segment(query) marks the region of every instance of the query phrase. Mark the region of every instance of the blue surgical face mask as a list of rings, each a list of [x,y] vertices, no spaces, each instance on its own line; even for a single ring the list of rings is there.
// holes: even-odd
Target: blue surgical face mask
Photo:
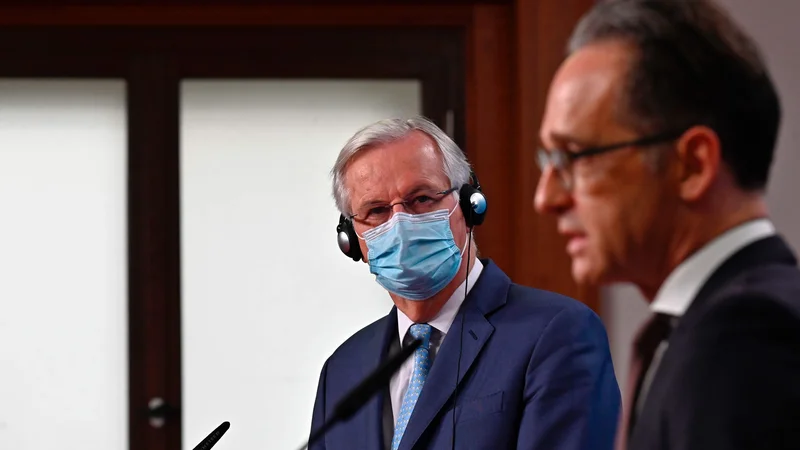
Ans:
[[[364,233],[363,238],[366,242],[368,250],[368,259],[371,273],[376,274],[376,281],[387,290],[401,297],[415,301],[425,300],[435,295],[454,279],[461,264],[463,253],[455,243],[450,226],[449,219],[459,204],[451,211],[445,209],[423,214],[414,215],[403,212],[394,213],[389,221]]]

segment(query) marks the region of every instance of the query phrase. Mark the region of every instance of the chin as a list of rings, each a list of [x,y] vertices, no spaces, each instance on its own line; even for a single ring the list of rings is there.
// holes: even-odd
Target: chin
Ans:
[[[578,284],[585,285],[599,285],[602,281],[602,270],[599,270],[598,264],[594,264],[585,257],[580,257],[576,258],[573,258],[571,268],[572,279]]]

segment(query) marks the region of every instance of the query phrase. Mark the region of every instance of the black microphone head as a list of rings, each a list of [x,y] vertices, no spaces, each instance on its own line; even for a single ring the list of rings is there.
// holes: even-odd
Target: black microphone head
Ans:
[[[213,431],[202,441],[192,450],[210,450],[214,446],[230,427],[230,424],[227,420],[220,425]]]

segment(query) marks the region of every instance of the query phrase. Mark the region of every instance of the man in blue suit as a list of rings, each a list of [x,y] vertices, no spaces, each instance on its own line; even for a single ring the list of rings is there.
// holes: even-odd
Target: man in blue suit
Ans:
[[[332,171],[334,197],[342,214],[338,228],[340,248],[348,257],[365,262],[395,303],[389,314],[354,334],[333,353],[322,368],[311,427],[316,431],[330,418],[336,403],[388,356],[418,338],[424,342],[392,378],[384,393],[375,396],[350,419],[337,425],[312,446],[311,450],[414,449],[612,449],[620,406],[620,395],[610,356],[606,332],[599,318],[583,304],[567,297],[514,284],[492,261],[478,258],[471,228],[482,223],[488,204],[464,154],[444,132],[424,118],[384,120],[359,130],[344,146]]]

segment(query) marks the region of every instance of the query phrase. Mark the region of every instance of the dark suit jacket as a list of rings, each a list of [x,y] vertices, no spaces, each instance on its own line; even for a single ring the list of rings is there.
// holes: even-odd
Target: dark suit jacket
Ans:
[[[733,255],[709,278],[669,338],[669,346],[657,369],[641,413],[632,431],[628,449],[641,450],[787,449],[800,447],[800,275],[792,252],[780,237],[774,236],[754,242]]]
[[[485,268],[467,298],[440,347],[400,445],[400,449],[451,449],[453,434],[453,397],[461,352],[455,431],[457,449],[548,449],[611,449],[620,407],[620,396],[611,361],[606,332],[598,317],[585,305],[564,296],[516,285],[492,262],[484,261]],[[313,414],[312,429],[320,427],[331,413],[336,402],[380,363],[386,354],[392,340],[399,340],[395,308],[390,314],[359,331],[340,346],[326,362],[322,370]],[[356,450],[385,448],[382,426],[384,407],[389,398],[385,394],[375,396],[350,420],[334,427],[312,450]],[[459,352],[459,334],[463,322],[462,347]]]

